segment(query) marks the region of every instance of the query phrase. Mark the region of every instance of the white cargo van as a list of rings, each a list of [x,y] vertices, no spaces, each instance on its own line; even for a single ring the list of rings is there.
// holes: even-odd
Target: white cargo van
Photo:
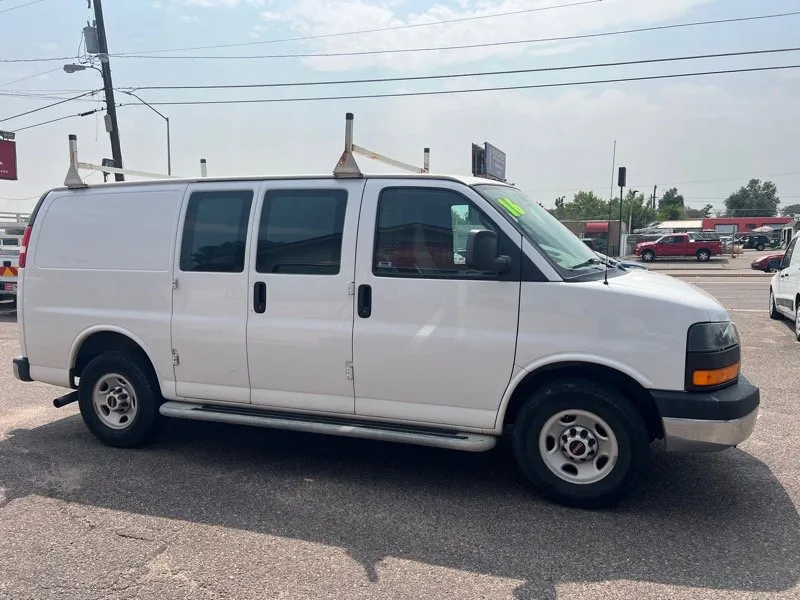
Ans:
[[[16,378],[72,388],[55,406],[77,400],[88,430],[108,445],[127,447],[143,444],[166,416],[359,437],[469,451],[488,451],[504,433],[510,436],[518,466],[535,487],[554,501],[583,506],[609,506],[630,492],[646,470],[650,442],[663,438],[668,449],[706,451],[736,446],[751,434],[758,414],[759,392],[741,373],[738,332],[722,305],[699,289],[666,275],[606,267],[591,249],[518,188],[488,179],[428,175],[367,175],[341,168],[335,176],[172,180],[52,189],[41,198],[26,230],[20,265],[19,337],[22,353],[13,363]]]

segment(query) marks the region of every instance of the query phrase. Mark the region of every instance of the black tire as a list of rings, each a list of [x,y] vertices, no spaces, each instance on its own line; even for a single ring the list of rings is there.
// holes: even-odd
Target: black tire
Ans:
[[[644,250],[642,253],[642,260],[645,262],[652,262],[655,258],[655,252],[651,250]]]
[[[159,412],[162,399],[157,382],[148,364],[138,358],[126,353],[114,351],[102,354],[90,361],[81,374],[79,388],[79,404],[82,417],[87,427],[95,437],[109,446],[129,448],[139,446],[149,441],[156,432],[163,419]],[[122,429],[115,429],[104,424],[94,408],[93,391],[96,384],[104,377],[113,373],[121,375],[131,386],[136,398],[136,412],[130,423]]]
[[[800,298],[797,298],[795,302],[795,334],[796,341],[800,342]]]
[[[763,251],[765,247],[763,244],[759,244],[754,248],[758,251]]]
[[[777,320],[781,319],[781,314],[777,310],[773,291],[770,287],[769,302],[769,317],[772,319]]]
[[[698,261],[702,262],[706,262],[711,259],[711,254],[709,250],[705,249],[701,249],[697,251],[696,256]]]
[[[583,508],[600,508],[613,506],[635,489],[643,479],[649,465],[649,435],[642,417],[626,398],[615,389],[598,382],[577,379],[556,381],[539,388],[524,405],[517,416],[513,430],[513,449],[518,466],[531,484],[547,498],[558,503]],[[598,416],[609,426],[617,440],[618,454],[616,463],[605,477],[593,483],[572,483],[555,474],[545,462],[539,448],[539,439],[546,422],[560,412],[570,410],[583,410]],[[546,445],[551,440],[545,437]]]

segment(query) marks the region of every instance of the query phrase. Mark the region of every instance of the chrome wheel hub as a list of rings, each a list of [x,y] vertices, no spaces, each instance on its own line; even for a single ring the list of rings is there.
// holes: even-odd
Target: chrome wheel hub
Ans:
[[[137,398],[132,386],[122,375],[111,373],[100,378],[94,387],[92,396],[94,411],[103,424],[113,429],[123,429],[131,425],[136,415],[138,408]]]
[[[608,476],[615,467],[619,454],[619,446],[615,433],[604,419],[589,411],[581,410],[567,410],[558,412],[547,421],[541,431],[539,438],[539,452],[544,463],[551,472],[564,481],[575,484],[590,484],[598,482]]]
[[[596,437],[586,428],[581,426],[566,428],[560,437],[560,445],[561,451],[566,458],[574,462],[585,462],[595,456],[598,448]]]

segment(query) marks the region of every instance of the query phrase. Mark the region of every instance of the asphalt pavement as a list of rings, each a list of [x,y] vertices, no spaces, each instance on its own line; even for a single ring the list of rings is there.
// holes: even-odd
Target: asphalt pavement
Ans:
[[[641,489],[614,510],[595,511],[568,509],[545,502],[519,479],[506,443],[487,453],[473,454],[359,440],[192,422],[172,421],[154,445],[138,450],[115,450],[99,444],[86,430],[74,405],[54,410],[49,401],[64,392],[41,384],[23,384],[12,379],[9,361],[19,351],[13,315],[0,316],[0,599],[113,599],[416,598],[635,599],[800,598],[800,435],[799,418],[800,350],[788,322],[771,321],[766,314],[768,281],[733,278],[698,282],[730,308],[742,336],[744,373],[762,389],[762,412],[753,436],[738,448],[707,455],[670,454],[654,447],[649,477]]]

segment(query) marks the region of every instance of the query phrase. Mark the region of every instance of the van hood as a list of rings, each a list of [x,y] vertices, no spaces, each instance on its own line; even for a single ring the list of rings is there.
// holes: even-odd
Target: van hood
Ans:
[[[609,286],[613,289],[623,289],[627,292],[637,293],[646,298],[668,301],[673,304],[677,304],[696,309],[706,313],[709,320],[714,321],[726,321],[731,320],[729,314],[722,304],[712,295],[699,287],[678,278],[650,271],[634,270],[608,280]]]

